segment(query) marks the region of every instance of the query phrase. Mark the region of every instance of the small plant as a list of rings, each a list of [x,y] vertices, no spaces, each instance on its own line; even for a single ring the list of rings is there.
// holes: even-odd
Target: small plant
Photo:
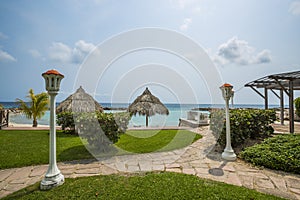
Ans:
[[[75,124],[73,116],[73,113],[71,112],[63,112],[58,114],[57,115],[57,121],[56,119],[57,124],[61,126],[63,131],[66,132],[75,133]]]
[[[201,120],[205,120],[205,115],[202,113],[200,113],[199,119]]]
[[[2,104],[0,104],[0,110],[4,109],[4,108]]]
[[[299,97],[294,100],[296,112],[296,114],[299,118],[300,117],[300,97]]]

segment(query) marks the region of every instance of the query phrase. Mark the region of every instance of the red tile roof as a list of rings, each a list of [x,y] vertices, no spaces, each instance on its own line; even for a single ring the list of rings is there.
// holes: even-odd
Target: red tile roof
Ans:
[[[63,75],[56,70],[52,69],[53,70],[48,70],[48,71],[42,74],[42,75],[47,74],[47,75],[51,74],[58,75],[64,77],[64,75]]]
[[[223,87],[233,87],[231,84],[227,83],[226,83],[221,86]]]

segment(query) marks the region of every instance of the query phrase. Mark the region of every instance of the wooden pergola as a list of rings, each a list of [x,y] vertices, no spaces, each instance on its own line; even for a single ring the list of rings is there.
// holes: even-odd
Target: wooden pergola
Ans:
[[[284,93],[288,96],[289,100],[289,123],[290,133],[294,133],[294,90],[300,90],[300,71],[293,71],[295,72],[290,72],[270,75],[266,76],[245,84],[245,87],[249,87],[252,89],[265,100],[265,109],[268,109],[268,91],[270,90],[275,96],[279,98],[280,102],[280,109],[281,111],[280,118],[282,126],[284,123]],[[262,88],[264,89],[264,93],[262,93],[257,89]],[[276,91],[279,91],[279,96],[278,94]]]

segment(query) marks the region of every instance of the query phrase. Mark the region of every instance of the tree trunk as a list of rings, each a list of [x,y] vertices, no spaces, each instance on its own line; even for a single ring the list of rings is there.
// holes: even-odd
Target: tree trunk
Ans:
[[[33,127],[37,127],[38,124],[37,119],[33,119]]]

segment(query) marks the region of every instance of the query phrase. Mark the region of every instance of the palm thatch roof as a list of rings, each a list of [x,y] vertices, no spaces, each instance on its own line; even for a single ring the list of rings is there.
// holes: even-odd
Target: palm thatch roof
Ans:
[[[85,92],[83,88],[80,86],[75,93],[71,95],[59,104],[56,110],[57,113],[64,112],[93,112],[98,111],[103,112],[103,108],[102,107],[92,96]]]
[[[167,115],[169,114],[169,110],[166,107],[158,98],[151,94],[151,93],[147,87],[142,94],[143,95],[138,96],[132,104],[128,107],[128,111],[133,114],[135,115],[137,114],[149,117],[147,116],[152,116],[156,114],[163,114]]]

